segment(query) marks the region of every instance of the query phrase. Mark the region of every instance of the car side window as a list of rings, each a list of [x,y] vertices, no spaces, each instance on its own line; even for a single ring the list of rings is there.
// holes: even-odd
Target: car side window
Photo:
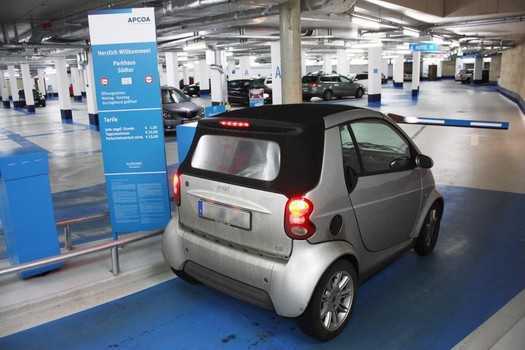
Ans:
[[[343,165],[346,169],[346,167],[350,167],[356,175],[361,173],[361,168],[356,148],[352,138],[350,130],[348,125],[343,125],[339,127],[340,131],[341,142],[343,159]]]
[[[383,121],[376,119],[367,119],[354,122],[350,125],[356,141],[363,167],[364,174],[372,174],[406,170],[413,167],[414,163],[411,156],[411,149],[409,144],[394,128]]]
[[[343,76],[338,77],[340,78],[341,82],[346,83],[350,83],[351,81],[351,80]]]

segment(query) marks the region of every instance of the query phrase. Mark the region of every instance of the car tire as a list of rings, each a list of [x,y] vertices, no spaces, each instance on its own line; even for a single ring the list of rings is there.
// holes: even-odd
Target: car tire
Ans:
[[[363,89],[362,88],[358,88],[356,91],[355,97],[359,99],[363,97],[364,93]]]
[[[333,96],[333,92],[330,90],[326,90],[323,94],[323,99],[329,101],[327,100],[332,100],[334,95]]]
[[[193,284],[199,284],[200,282],[186,273],[182,270],[176,270],[172,268],[171,269],[174,274],[182,280],[188,283]]]
[[[423,225],[417,238],[415,242],[414,249],[417,254],[421,256],[426,256],[432,253],[435,247],[439,234],[440,225],[442,214],[442,210],[440,205],[436,201],[433,205],[428,212],[425,218]]]
[[[326,341],[332,339],[341,333],[351,316],[357,293],[357,273],[352,263],[344,259],[339,259],[327,269],[318,282],[307,307],[305,311],[298,319],[299,326],[304,333],[317,339],[322,341]],[[348,278],[342,289],[334,289],[333,287],[340,273],[342,278],[338,280],[342,283],[344,278]],[[333,319],[333,312],[334,308],[340,310],[338,315],[340,319]],[[347,306],[346,310],[342,307]]]

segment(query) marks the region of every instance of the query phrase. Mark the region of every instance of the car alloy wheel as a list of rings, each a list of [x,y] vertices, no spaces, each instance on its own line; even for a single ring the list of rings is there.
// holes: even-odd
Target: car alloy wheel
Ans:
[[[354,291],[353,288],[353,281],[351,275],[345,271],[338,271],[331,276],[325,286],[321,299],[321,310],[320,315],[322,324],[326,330],[333,331],[337,330],[344,322],[349,315],[352,305]]]

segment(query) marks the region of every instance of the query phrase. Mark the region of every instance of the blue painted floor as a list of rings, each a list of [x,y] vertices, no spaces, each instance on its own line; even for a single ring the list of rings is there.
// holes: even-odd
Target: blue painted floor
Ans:
[[[298,330],[294,321],[277,317],[272,313],[241,302],[199,285],[189,285],[176,278],[144,291],[80,313],[0,339],[0,349],[267,349],[449,349],[480,325],[525,287],[525,195],[458,187],[440,187],[446,199],[446,208],[437,249],[432,256],[423,258],[409,252],[361,286],[353,317],[344,332],[336,339],[327,343],[319,343],[305,336]]]

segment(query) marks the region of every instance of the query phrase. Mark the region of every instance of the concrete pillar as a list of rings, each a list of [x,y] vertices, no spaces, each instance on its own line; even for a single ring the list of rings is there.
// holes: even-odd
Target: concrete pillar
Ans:
[[[394,87],[397,88],[403,88],[404,76],[404,57],[403,55],[399,55],[394,58],[393,69],[393,75]]]
[[[33,94],[34,82],[31,76],[29,66],[28,64],[21,64],[21,73],[22,77],[26,108],[28,113],[35,113],[35,105],[34,98]]]
[[[10,88],[10,92],[13,103],[13,107],[15,108],[19,108],[21,107],[21,103],[19,100],[17,81],[15,70],[15,66],[13,65],[9,65],[8,68],[9,84]]]
[[[462,58],[460,57],[456,57],[455,62],[455,75],[456,75],[463,69],[463,65]]]
[[[306,62],[306,58],[303,51],[302,53],[301,51],[301,76],[305,76],[307,73]]]
[[[345,50],[344,49],[340,49],[338,50],[337,51],[337,73],[341,75],[349,77],[350,73],[350,65],[349,58]]]
[[[5,72],[4,70],[0,70],[0,90],[2,98],[2,103],[4,108],[10,108],[9,91],[6,80],[5,79]]]
[[[64,57],[57,57],[54,61],[55,65],[57,86],[60,112],[62,121],[66,123],[70,123],[73,121],[71,107],[71,101],[69,95],[69,81],[67,73],[67,69],[65,59]]]
[[[280,31],[280,41],[282,77],[282,102],[286,104],[293,103],[302,103],[301,66],[301,42],[300,19],[300,0],[290,0],[280,5],[280,13],[279,17]]]
[[[437,63],[437,79],[440,80],[442,79],[442,74],[443,62],[442,60],[438,60]]]
[[[212,105],[217,105],[224,104],[227,100],[227,87],[225,87],[225,77],[223,65],[224,52],[220,50],[214,50],[216,51],[206,50],[207,60],[209,63],[212,55],[214,63],[210,65],[211,89],[211,99]]]
[[[412,69],[412,80],[411,84],[412,90],[412,96],[413,98],[417,98],[419,93],[420,79],[421,71],[421,52],[415,52],[417,51],[413,52]]]
[[[205,94],[210,94],[210,74],[208,65],[206,61],[207,60],[200,60],[196,65],[196,69],[198,69],[199,73],[199,85],[201,93]]]
[[[271,41],[271,64],[272,74],[271,72],[272,80],[272,102],[274,105],[278,104],[282,104],[282,77],[281,62],[281,58],[280,41]]]
[[[167,52],[165,53],[166,65],[166,84],[169,86],[178,88],[180,79],[178,72],[178,60],[176,52]]]
[[[329,55],[327,54],[326,53],[323,57],[323,72],[326,74],[331,74],[333,70],[333,68],[331,60]]]
[[[85,98],[87,94],[86,91],[85,71],[85,69],[83,66],[79,66],[78,71],[79,69],[79,80],[80,86],[81,96]]]
[[[81,86],[80,77],[80,73],[78,67],[71,67],[70,70],[73,89],[74,101],[78,102],[82,102]]]
[[[248,79],[251,77],[250,66],[250,57],[248,56],[241,56],[239,59],[239,64],[240,78],[243,79]]]
[[[183,84],[185,85],[189,85],[189,78],[188,69],[186,65],[183,65],[182,68],[182,72]]]
[[[483,57],[479,56],[476,56],[475,59],[474,65],[473,82],[476,83],[481,83],[482,81],[483,61]]]
[[[159,81],[160,85],[163,86],[168,85],[167,82],[167,75],[165,71],[164,70],[163,65],[162,63],[158,63]],[[177,85],[174,86],[177,88],[179,88],[178,82]]]
[[[41,69],[39,71],[38,69],[37,82],[38,90],[42,95],[45,98],[47,96],[47,92],[45,78],[45,71]]]
[[[382,58],[381,61],[381,74],[384,75],[385,79],[385,84],[387,80],[388,82],[388,68],[389,60],[386,58]],[[383,84],[383,81],[382,82]]]
[[[368,50],[368,106],[380,106],[381,102],[381,64],[382,48],[378,46],[379,47],[370,47]]]
[[[96,86],[94,78],[93,59],[91,50],[88,54],[88,61],[86,67],[86,89],[87,109],[89,120],[90,126],[98,131],[99,129],[99,123],[98,108],[96,98]]]

